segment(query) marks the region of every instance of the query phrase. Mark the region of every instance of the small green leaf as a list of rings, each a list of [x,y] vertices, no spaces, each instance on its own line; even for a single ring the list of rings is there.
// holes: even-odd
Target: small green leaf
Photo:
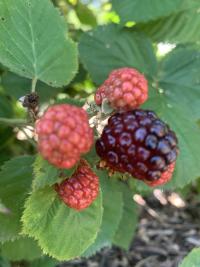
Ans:
[[[55,260],[51,258],[45,257],[34,261],[30,263],[30,267],[54,267],[58,265],[58,262]]]
[[[31,261],[37,258],[41,257],[42,253],[41,249],[38,247],[37,243],[33,239],[26,237],[22,237],[14,241],[10,241],[5,243],[1,246],[0,245],[1,255],[4,257],[10,260],[11,261],[17,261],[26,260]]]
[[[185,257],[183,261],[179,267],[199,267],[200,265],[200,248],[196,248],[194,249]]]
[[[68,260],[80,256],[89,246],[95,240],[101,224],[103,211],[102,206],[102,198],[100,192],[99,196],[91,206],[81,212],[76,211],[67,207],[59,198],[56,192],[51,188],[47,187],[43,189],[33,192],[32,194],[26,202],[24,214],[22,218],[23,222],[23,233],[33,237],[37,240],[39,244],[45,253],[59,260]]]
[[[77,70],[77,55],[76,46],[66,35],[66,26],[64,21],[57,10],[53,6],[50,0],[36,0],[32,1],[28,0],[4,0],[0,2],[0,59],[1,63],[12,71],[21,76],[29,78],[36,78],[52,86],[59,87],[68,84],[75,74]]]
[[[129,249],[131,241],[132,241],[134,233],[136,229],[138,219],[138,215],[136,205],[134,201],[133,200],[133,196],[130,190],[127,186],[120,182],[119,187],[120,187],[122,192],[123,192],[123,202],[124,204],[122,217],[117,231],[114,237],[113,242],[114,244],[127,250]]]
[[[83,256],[89,257],[89,256],[93,255],[102,248],[106,246],[111,246],[112,244],[112,240],[117,229],[122,215],[123,209],[123,204],[122,193],[118,191],[117,181],[111,180],[108,176],[106,172],[98,171],[99,172],[96,171],[99,178],[100,177],[103,200],[103,204],[104,210],[101,228],[95,241],[84,253]],[[112,191],[112,196],[111,194]]]
[[[13,97],[17,100],[21,97],[29,93],[30,92],[31,84],[31,80],[26,78],[21,77],[10,72],[5,72],[2,76],[1,82],[6,94]],[[36,86],[36,90],[40,98],[40,102],[44,102],[57,95],[62,89],[48,86],[48,85],[44,83],[39,81]]]
[[[81,39],[79,48],[81,60],[92,77],[92,78],[97,84],[101,84],[107,77],[110,72],[114,69],[122,67],[132,67],[136,68],[140,71],[145,73],[148,77],[152,77],[156,74],[157,68],[157,64],[152,45],[150,41],[142,34],[134,32],[128,29],[120,29],[117,25],[112,25],[98,27],[94,30],[83,34]]]
[[[123,23],[130,21],[140,22],[144,22],[152,20],[154,20],[159,17],[166,16],[173,12],[174,12],[181,6],[182,0],[172,0],[174,1],[165,0],[159,1],[161,0],[142,0],[144,1],[138,0],[112,0],[113,8],[119,15]]]
[[[92,11],[88,6],[83,4],[79,1],[75,7],[76,13],[79,19],[82,24],[89,25],[93,27],[97,26],[97,23],[96,18]]]
[[[0,223],[1,227],[0,234],[0,243],[16,239],[18,235],[21,230],[21,224],[20,219],[22,214],[24,202],[30,189],[32,181],[32,165],[34,161],[34,157],[28,156],[21,156],[12,159],[4,164],[0,173],[0,199],[7,209],[7,213],[0,213]]]
[[[48,185],[51,186],[62,181],[64,177],[60,177],[60,170],[51,165],[45,160],[40,156],[38,155],[35,161],[34,166],[34,178],[32,187],[34,192],[35,190],[41,189]],[[66,178],[71,176],[73,173],[75,169],[76,168],[72,168],[68,170],[63,170],[63,172],[66,176]]]

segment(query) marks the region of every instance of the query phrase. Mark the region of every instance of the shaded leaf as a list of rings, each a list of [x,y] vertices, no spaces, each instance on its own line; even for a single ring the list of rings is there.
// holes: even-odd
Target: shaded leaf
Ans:
[[[41,249],[38,247],[37,243],[33,239],[26,237],[20,237],[20,238],[14,241],[10,241],[5,243],[1,246],[0,245],[1,255],[4,257],[10,260],[11,261],[18,261],[25,260],[30,261],[35,259],[41,257],[42,253]]]
[[[0,198],[3,203],[8,210],[8,213],[0,213],[0,223],[1,227],[0,236],[0,243],[3,242],[16,239],[18,235],[21,230],[21,224],[20,219],[22,214],[24,202],[30,189],[32,181],[32,165],[34,161],[34,157],[30,156],[21,156],[12,159],[4,164],[0,173]]]
[[[133,237],[135,231],[137,226],[138,216],[136,205],[134,201],[133,200],[133,196],[130,190],[127,185],[125,185],[121,182],[118,187],[120,188],[123,193],[123,211],[119,226],[117,231],[114,236],[113,241],[114,244],[127,250],[129,249],[131,241],[132,241]]]
[[[54,267],[58,265],[58,262],[55,260],[51,258],[45,257],[34,261],[30,263],[30,267]]]
[[[106,26],[102,26],[98,27],[94,30],[86,33],[82,35],[80,42],[79,48],[81,60],[92,77],[92,78],[97,84],[101,84],[107,77],[110,72],[114,69],[122,67],[133,67],[144,73],[150,77],[154,76],[157,70],[157,64],[152,45],[150,41],[142,34],[134,32],[128,29],[122,29],[115,25],[110,25]]]
[[[2,76],[1,82],[7,94],[13,97],[17,100],[21,97],[29,93],[30,92],[31,84],[31,80],[26,78],[21,77],[10,72],[5,72]],[[44,102],[55,96],[62,90],[59,88],[54,88],[49,86],[44,83],[39,81],[36,86],[36,90],[40,98],[40,102]]]
[[[123,23],[130,21],[141,22],[147,21],[154,20],[159,17],[166,16],[173,12],[178,8],[181,6],[182,0],[177,0],[171,1],[165,0],[159,1],[161,0],[142,0],[144,1],[136,0],[112,0],[113,8],[118,14],[120,17]]]
[[[117,184],[118,182],[114,180],[109,179],[108,174],[105,172],[100,171],[96,172],[97,174],[100,179],[101,183],[103,202],[104,211],[103,216],[101,227],[97,237],[94,243],[84,252],[83,256],[89,257],[89,256],[93,255],[102,248],[107,246],[111,246],[112,244],[112,240],[117,229],[122,215],[123,209],[123,201],[121,192],[119,192]],[[112,195],[111,197],[111,193],[112,191]]]
[[[199,31],[200,23],[200,18],[199,13],[200,3],[199,6],[194,8],[190,8],[190,9],[174,13],[167,17],[156,20],[149,23],[140,24],[136,25],[135,29],[138,29],[144,32],[156,42],[182,43],[187,43],[196,42],[200,41],[200,35]]]

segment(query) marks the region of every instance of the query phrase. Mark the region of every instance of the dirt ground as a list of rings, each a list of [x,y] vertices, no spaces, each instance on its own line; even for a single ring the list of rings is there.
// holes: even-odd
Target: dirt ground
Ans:
[[[175,193],[170,193],[166,194],[159,190],[155,190],[153,195],[145,199],[138,195],[135,196],[135,200],[138,204],[141,212],[138,228],[134,237],[130,250],[126,252],[116,247],[103,249],[101,252],[87,260],[81,259],[69,262],[63,265],[63,267],[178,267],[183,258],[192,248],[200,246],[200,203],[198,199],[193,197],[185,201]]]

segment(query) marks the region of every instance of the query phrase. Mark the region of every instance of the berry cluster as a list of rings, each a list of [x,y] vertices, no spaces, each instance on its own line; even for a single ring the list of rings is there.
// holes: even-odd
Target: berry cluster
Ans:
[[[108,101],[112,107],[118,111],[108,119],[108,123],[105,127],[101,136],[96,143],[96,149],[97,153],[110,169],[124,173],[128,173],[134,177],[143,181],[150,186],[162,185],[171,179],[175,167],[175,163],[178,153],[178,142],[175,133],[152,111],[136,109],[148,99],[148,86],[147,81],[143,75],[136,70],[131,68],[123,68],[112,71],[108,78],[98,90],[95,95],[95,101],[97,105],[101,105],[104,100]],[[89,125],[87,113],[84,109],[74,106],[65,104],[50,106],[42,117],[36,123],[36,132],[38,136],[38,148],[43,157],[58,168],[71,168],[80,160],[79,166],[71,178],[64,180],[60,185],[56,185],[56,190],[66,205],[79,211],[88,207],[97,197],[99,190],[99,183],[98,178],[85,160],[80,159],[82,154],[89,152],[93,142],[93,132]]]
[[[59,168],[65,168],[67,169],[73,166],[79,161],[81,154],[86,153],[89,151],[93,143],[93,132],[89,125],[87,113],[81,108],[75,106],[64,104],[56,105],[49,108],[47,110],[41,118],[37,121],[36,126],[36,132],[38,136],[38,146],[39,150],[43,157],[47,160],[52,164]]]
[[[71,208],[75,209],[79,211],[84,209],[91,205],[93,201],[97,198],[99,190],[99,181],[97,176],[91,169],[87,162],[83,160],[81,160],[79,166],[76,171],[72,176],[71,178],[68,178],[61,183],[60,185],[56,185],[56,190],[63,201],[63,202]]]
[[[146,101],[148,97],[148,86],[147,81],[143,75],[136,70],[132,68],[121,68],[111,72],[108,78],[98,89],[95,95],[95,101],[97,105],[101,105],[104,99],[106,99],[114,109],[119,110],[124,110],[122,111],[130,110],[134,109],[138,107]]]

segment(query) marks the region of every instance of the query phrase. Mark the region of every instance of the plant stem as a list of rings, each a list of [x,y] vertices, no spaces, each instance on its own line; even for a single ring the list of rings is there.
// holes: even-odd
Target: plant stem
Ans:
[[[23,126],[27,125],[27,121],[23,119],[15,119],[1,118],[0,116],[0,124],[8,125],[13,126]]]
[[[31,91],[33,94],[36,90],[36,87],[37,79],[35,76],[32,80],[32,86]]]

